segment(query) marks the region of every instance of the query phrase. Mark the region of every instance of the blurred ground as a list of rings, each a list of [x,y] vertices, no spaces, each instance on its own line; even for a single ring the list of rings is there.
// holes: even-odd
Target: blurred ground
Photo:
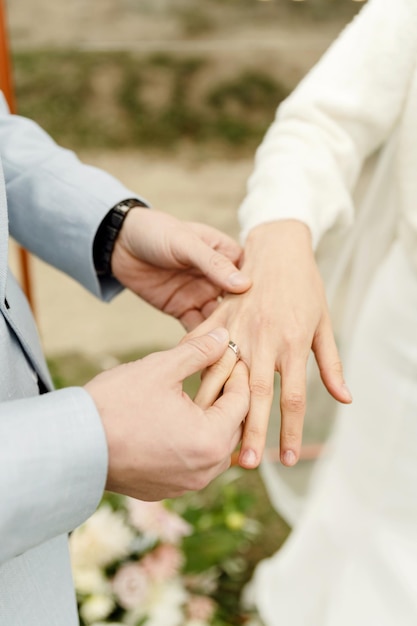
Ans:
[[[11,39],[14,47],[23,49],[32,48],[117,48],[168,47],[173,50],[186,47],[196,49],[235,47],[240,49],[240,53],[252,53],[254,47],[286,47],[298,57],[322,50],[324,41],[330,41],[341,27],[358,9],[358,2],[337,2],[324,0],[297,5],[291,2],[224,1],[200,0],[197,6],[194,0],[73,0],[69,2],[62,0],[7,0]]]

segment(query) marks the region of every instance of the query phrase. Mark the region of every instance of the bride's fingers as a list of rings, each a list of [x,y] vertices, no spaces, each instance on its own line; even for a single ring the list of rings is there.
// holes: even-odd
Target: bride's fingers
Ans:
[[[225,383],[230,376],[235,366],[238,359],[234,350],[228,347],[221,359],[204,371],[202,378],[202,382],[194,400],[197,405],[204,409],[209,408],[217,399]]]

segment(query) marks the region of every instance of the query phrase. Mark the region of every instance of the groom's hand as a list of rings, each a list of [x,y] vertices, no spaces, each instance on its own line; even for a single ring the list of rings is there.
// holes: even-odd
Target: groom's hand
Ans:
[[[167,214],[157,211],[138,207],[131,210],[127,216],[116,242],[111,261],[113,275],[125,286],[158,309],[179,319],[186,329],[190,330],[206,319],[216,306],[218,296],[225,292],[242,293],[250,287],[251,281],[238,270],[242,252],[240,247],[233,239],[209,226],[181,221]]]
[[[228,346],[228,332],[221,327],[206,335],[187,340],[172,350],[152,354],[141,360],[116,367],[97,376],[84,387],[95,402],[103,423],[109,449],[109,465],[106,489],[145,500],[158,500],[179,495],[189,490],[201,489],[230,465],[230,457],[241,438],[243,422],[249,409],[248,371],[243,363],[238,363],[224,388],[223,395],[206,410],[201,409],[183,392],[182,383],[185,378],[206,368],[222,357]]]

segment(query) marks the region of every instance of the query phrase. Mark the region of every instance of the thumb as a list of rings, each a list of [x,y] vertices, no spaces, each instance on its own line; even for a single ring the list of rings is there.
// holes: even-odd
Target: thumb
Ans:
[[[214,284],[229,292],[236,293],[241,293],[247,290],[251,285],[251,281],[249,277],[245,276],[226,256],[212,248],[197,237],[192,246],[188,245],[187,250],[188,259],[191,264],[200,269],[203,274]]]
[[[224,328],[217,328],[204,335],[187,339],[170,351],[170,360],[175,366],[175,370],[177,379],[182,382],[187,377],[208,367],[220,359],[227,348],[229,339],[228,331]]]

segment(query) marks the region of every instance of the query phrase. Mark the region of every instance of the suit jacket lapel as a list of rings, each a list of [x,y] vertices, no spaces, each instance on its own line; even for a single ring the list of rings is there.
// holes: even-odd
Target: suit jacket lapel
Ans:
[[[0,299],[1,303],[4,303],[7,277],[8,259],[8,243],[9,237],[8,218],[7,203],[5,189],[5,183],[2,168],[0,164]]]
[[[48,369],[43,356],[43,352],[34,319],[28,303],[16,280],[8,269],[8,243],[9,239],[7,203],[3,171],[0,164],[0,310],[17,337],[27,357],[47,388],[52,388],[53,386]]]

